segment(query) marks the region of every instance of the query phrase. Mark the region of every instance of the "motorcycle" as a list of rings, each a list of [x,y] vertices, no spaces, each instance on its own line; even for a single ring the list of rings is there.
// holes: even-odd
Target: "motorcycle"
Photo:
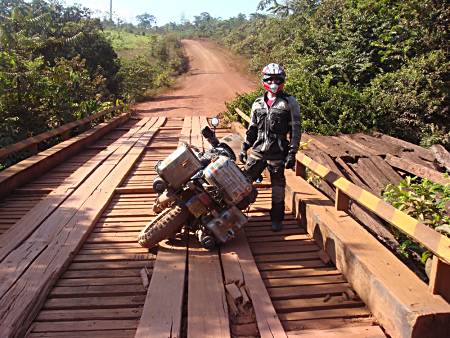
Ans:
[[[211,249],[232,239],[236,234],[248,221],[242,211],[256,200],[257,191],[243,171],[237,166],[234,151],[224,142],[220,142],[216,136],[215,129],[219,122],[217,118],[213,118],[212,123],[214,130],[208,127],[203,128],[201,133],[211,146],[209,150],[201,152],[191,146],[184,144],[178,148],[164,160],[157,163],[155,170],[158,175],[153,184],[153,189],[158,195],[153,205],[153,209],[157,215],[139,234],[138,241],[141,246],[151,248],[155,246],[162,240],[174,237],[186,223],[189,231],[194,233],[203,247],[207,249]]]

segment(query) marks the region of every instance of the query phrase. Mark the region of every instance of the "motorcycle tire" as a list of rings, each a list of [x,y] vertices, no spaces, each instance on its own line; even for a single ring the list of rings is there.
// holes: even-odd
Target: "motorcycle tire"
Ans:
[[[173,208],[168,208],[163,211],[141,231],[138,237],[138,242],[142,247],[151,248],[157,245],[161,241],[175,236],[183,224],[188,220],[190,213],[185,207],[177,206]]]

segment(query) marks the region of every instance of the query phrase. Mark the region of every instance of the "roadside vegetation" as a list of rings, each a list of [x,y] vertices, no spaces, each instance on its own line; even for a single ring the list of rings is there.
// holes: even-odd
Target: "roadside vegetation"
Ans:
[[[257,73],[266,63],[275,62],[283,64],[287,70],[288,77],[286,90],[298,98],[303,114],[303,129],[308,132],[328,134],[376,130],[425,146],[439,142],[450,148],[449,79],[449,51],[448,47],[450,8],[445,0],[323,0],[288,0],[282,1],[264,0],[259,2],[259,9],[265,9],[268,15],[256,13],[247,17],[242,14],[227,20],[215,18],[203,12],[192,21],[179,25],[166,25],[167,30],[183,32],[189,36],[213,39],[235,51],[250,57],[252,70]],[[247,112],[255,93],[239,97],[229,105],[230,109],[238,106]]]
[[[111,43],[120,60],[121,67],[118,73],[121,83],[121,90],[127,101],[139,101],[153,95],[158,90],[172,85],[177,76],[187,71],[188,65],[187,60],[184,56],[181,43],[175,34],[162,34],[151,32],[142,31],[141,29],[131,29],[117,28],[105,30],[104,34]]]
[[[450,183],[444,185],[432,182],[431,180],[408,176],[397,185],[389,184],[383,192],[384,199],[398,209],[408,214],[412,217],[429,226],[444,235],[450,238]],[[410,239],[397,229],[391,227],[391,231],[394,235],[400,244],[399,250],[406,258],[410,258],[413,254],[417,254],[424,265],[433,254],[427,250],[416,242]],[[447,173],[446,177],[449,177]]]
[[[171,84],[171,77],[184,71],[186,67],[179,40],[173,35],[156,33],[151,26],[152,21],[145,17],[141,18],[145,24],[135,26],[128,24],[123,27],[91,17],[89,9],[74,6],[66,7],[57,1],[35,0],[31,2],[20,0],[0,0],[0,148],[86,116],[107,107],[122,102],[129,103],[161,87]],[[28,154],[19,155],[0,161],[0,169],[17,161]],[[106,25],[108,30],[104,31]]]

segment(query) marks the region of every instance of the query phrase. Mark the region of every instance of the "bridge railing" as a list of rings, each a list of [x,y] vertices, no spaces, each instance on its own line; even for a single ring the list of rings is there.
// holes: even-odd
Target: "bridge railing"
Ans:
[[[0,149],[0,160],[18,152],[28,150],[33,154],[37,154],[39,144],[48,140],[54,137],[60,136],[64,140],[70,137],[71,132],[76,128],[89,124],[93,121],[103,117],[108,114],[123,108],[123,105],[119,105],[117,106],[111,107],[100,111],[82,119],[68,123],[59,127],[26,139],[16,143],[10,145]]]
[[[387,222],[429,250],[434,255],[430,278],[429,289],[431,293],[441,295],[450,300],[450,239],[405,213],[397,209],[377,196],[363,189],[302,153],[298,152],[296,156],[297,161],[295,169],[296,175],[306,179],[306,168],[336,188],[335,208],[338,210],[348,212],[350,205],[350,200],[368,209]],[[236,113],[244,120],[249,122],[250,118],[241,111],[236,108]]]

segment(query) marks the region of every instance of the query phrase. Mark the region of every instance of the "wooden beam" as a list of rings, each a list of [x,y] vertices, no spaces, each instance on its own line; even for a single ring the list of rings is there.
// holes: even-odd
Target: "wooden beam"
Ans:
[[[335,204],[335,208],[340,211],[348,211],[349,209],[350,198],[344,193],[339,189],[336,189],[336,195]]]
[[[450,265],[442,261],[435,256],[434,255],[432,263],[432,267],[430,277],[429,288],[432,294],[441,295],[446,301],[450,303]]]
[[[357,293],[370,309],[376,319],[391,337],[407,338],[412,337],[447,337],[449,332],[450,305],[440,297],[431,297],[427,286],[409,269],[376,239],[365,230],[349,216],[326,203],[329,199],[301,178],[295,177],[293,173],[287,172],[287,197],[294,201],[295,210],[301,210],[299,217],[305,224],[310,235],[322,239],[322,244],[340,272],[342,272]],[[405,282],[409,286],[404,288]]]
[[[392,166],[408,172],[419,177],[426,178],[436,183],[442,184],[444,185],[450,183],[450,179],[444,177],[443,173],[437,171],[426,167],[403,158],[401,158],[388,154],[386,157],[386,161]]]
[[[235,108],[235,110],[239,117],[243,119],[245,122],[249,123],[251,122],[250,117],[243,112],[238,108]]]
[[[348,195],[351,199],[360,204],[394,226],[401,231],[419,242],[435,254],[448,263],[450,263],[450,239],[431,228],[392,206],[371,193],[360,188],[346,179],[337,175],[327,168],[303,154],[299,152],[296,156],[297,160],[299,161],[335,187],[340,189]]]

